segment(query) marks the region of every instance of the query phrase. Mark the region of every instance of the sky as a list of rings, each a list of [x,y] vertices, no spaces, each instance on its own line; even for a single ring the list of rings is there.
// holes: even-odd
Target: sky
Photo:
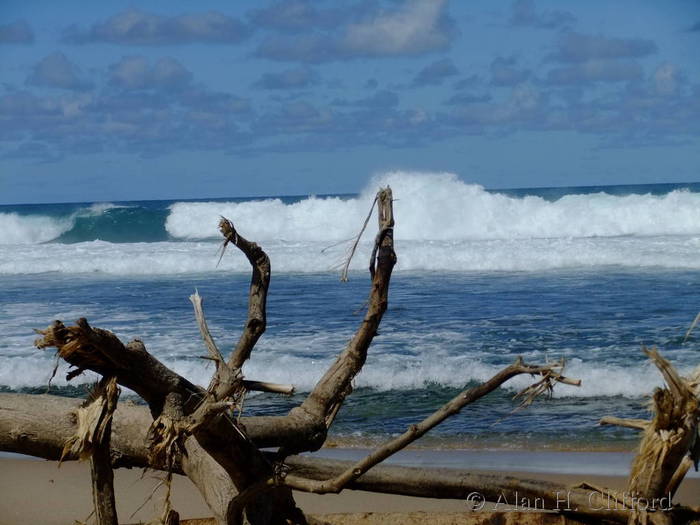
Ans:
[[[353,0],[216,1],[102,1],[4,0],[0,5],[0,203],[66,202],[352,193],[360,191],[375,175],[394,170],[457,173],[462,180],[492,188],[626,184],[700,181],[700,2],[694,0],[542,1]]]

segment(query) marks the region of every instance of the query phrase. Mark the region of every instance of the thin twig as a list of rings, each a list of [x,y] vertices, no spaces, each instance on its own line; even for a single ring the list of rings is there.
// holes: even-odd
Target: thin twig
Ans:
[[[356,237],[354,242],[351,248],[348,256],[343,267],[340,278],[341,282],[348,282],[348,277],[349,265],[354,255],[362,235],[366,228],[373,212],[375,206],[377,202],[377,196],[375,196],[367,216],[360,231]]]
[[[694,320],[691,324],[686,333],[683,339],[682,343],[684,343],[687,341],[697,324],[700,320],[700,311],[696,316]]]
[[[135,514],[139,512],[154,496],[157,490],[166,482],[166,478],[164,478],[159,480],[159,481],[146,499],[129,517],[129,519],[133,518]]]

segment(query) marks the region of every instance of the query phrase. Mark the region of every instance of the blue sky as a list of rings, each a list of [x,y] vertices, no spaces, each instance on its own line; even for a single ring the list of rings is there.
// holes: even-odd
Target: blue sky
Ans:
[[[492,188],[700,181],[700,3],[696,1],[554,1],[518,0],[513,2],[418,0],[232,2],[4,1],[0,8],[0,203],[219,197],[356,192],[375,174],[390,170],[452,171],[466,181]]]

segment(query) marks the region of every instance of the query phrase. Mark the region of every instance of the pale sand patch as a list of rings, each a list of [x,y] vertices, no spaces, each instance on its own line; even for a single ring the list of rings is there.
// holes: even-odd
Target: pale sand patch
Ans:
[[[33,523],[48,525],[72,525],[75,520],[85,520],[92,509],[88,463],[68,462],[57,468],[57,462],[9,458],[0,458],[0,525],[15,525]],[[352,523],[385,523],[388,518],[371,513],[415,512],[419,511],[428,512],[434,517],[439,513],[444,513],[439,521],[430,520],[432,525],[454,523],[457,515],[468,510],[466,502],[459,500],[442,500],[378,494],[355,491],[345,491],[338,495],[314,495],[301,493],[296,495],[299,506],[308,514],[360,513]],[[146,499],[163,474],[150,471],[143,476],[140,470],[119,469],[115,473],[115,487],[118,511],[122,523],[132,523],[149,520],[160,513],[162,502],[162,490],[157,492],[153,499],[132,517],[129,517]],[[183,518],[205,517],[211,515],[196,489],[187,478],[176,475],[173,486],[173,505]],[[616,488],[623,488],[626,481],[623,477],[529,473],[522,476],[551,480],[571,484],[585,480],[600,485]],[[697,504],[700,491],[700,479],[686,479],[675,501]],[[425,515],[414,515],[401,520],[405,523],[418,523],[425,520]],[[333,523],[350,523],[349,518],[338,516],[333,519]]]

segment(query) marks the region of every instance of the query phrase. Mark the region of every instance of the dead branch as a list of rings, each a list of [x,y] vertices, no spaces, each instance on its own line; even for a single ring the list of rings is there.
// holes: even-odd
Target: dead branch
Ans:
[[[76,433],[77,415],[81,403],[79,399],[50,395],[32,395],[8,393],[0,393],[0,450],[21,453],[57,461],[60,459],[65,442]],[[153,419],[147,407],[127,402],[119,403],[113,418],[112,455],[114,467],[159,468],[149,463],[146,445],[146,434]],[[245,428],[248,436],[258,448],[285,445],[284,434],[293,435],[295,428],[286,417],[271,416],[245,417],[241,417],[241,426]],[[175,464],[175,472],[180,469],[178,460]],[[276,428],[282,436],[275,435]]]
[[[265,252],[255,243],[247,240],[238,234],[232,222],[222,217],[218,227],[225,239],[224,244],[232,243],[242,251],[249,261],[252,267],[252,273],[249,293],[248,316],[244,329],[236,346],[233,351],[228,364],[233,369],[240,369],[248,358],[257,341],[266,329],[266,302],[271,274],[271,267],[269,258]]]
[[[228,504],[235,493],[271,476],[272,466],[230,416],[226,399],[242,385],[240,370],[266,326],[266,300],[270,277],[270,260],[259,246],[240,236],[230,221],[221,219],[220,229],[225,239],[223,247],[232,242],[245,254],[252,266],[247,321],[229,360],[226,364],[209,331],[198,293],[192,299],[196,318],[210,358],[218,364],[209,391],[201,389],[166,367],[149,353],[141,342],[136,340],[125,345],[110,331],[91,327],[84,318],[68,328],[58,320],[41,333],[42,337],[36,343],[39,348],[55,347],[59,356],[76,368],[67,375],[69,380],[87,369],[105,376],[114,376],[119,384],[131,389],[147,402],[153,419],[148,431],[146,452],[130,443],[127,447],[138,462],[173,470],[180,465],[201,491],[220,522],[236,521],[237,517],[230,515]],[[391,192],[388,188],[377,193],[380,204],[380,230],[373,254],[371,304],[365,321],[345,353],[361,353],[359,360],[354,355],[345,360],[353,364],[339,375],[327,374],[306,407],[279,418],[260,418],[252,425],[261,428],[262,444],[286,445],[288,450],[316,449],[325,439],[327,429],[350,390],[350,382],[363,365],[366,352],[386,308],[389,279],[394,262],[392,230]],[[290,491],[284,487],[266,495],[265,502],[257,502],[245,510],[250,522],[271,523],[285,517],[293,521],[303,521],[293,502]],[[290,391],[289,388],[249,382],[250,387]],[[203,472],[221,472],[223,468],[227,476],[217,475],[219,483],[212,483]],[[36,451],[47,452],[47,444],[34,442]],[[275,509],[273,517],[269,513],[269,508]],[[7,439],[16,447],[15,440]]]
[[[672,497],[675,495],[681,483],[692,466],[693,466],[694,462],[691,456],[685,456],[675,472],[669,481],[667,486],[664,492]]]
[[[281,384],[249,380],[244,380],[243,383],[244,388],[248,391],[255,391],[271,393],[275,393],[287,395],[291,395],[295,393],[295,389],[294,385],[288,384]]]
[[[377,196],[379,231],[376,238],[369,265],[372,283],[367,310],[363,320],[352,339],[319,381],[298,410],[293,410],[290,414],[324,423],[326,430],[330,427],[345,399],[352,391],[352,381],[362,368],[366,359],[368,349],[375,335],[388,304],[388,292],[391,275],[396,259],[393,244],[393,199],[391,189],[388,187],[379,191]]]
[[[608,509],[590,502],[590,491],[544,480],[519,478],[501,473],[478,473],[452,468],[419,468],[380,464],[347,484],[348,489],[442,499],[464,499],[470,493],[479,493],[488,501],[515,501],[519,498],[542,502],[545,508],[558,509],[564,514],[594,518],[598,524],[604,519],[619,523],[625,523],[628,514],[623,510]],[[353,462],[292,455],[285,463],[294,477],[320,481],[335,478],[352,467]]]
[[[515,363],[507,367],[485,382],[477,386],[463,391],[418,424],[411,425],[403,434],[387,442],[334,478],[319,482],[292,476],[288,476],[283,480],[284,484],[298,490],[322,494],[327,493],[339,493],[349,482],[353,481],[373,467],[421,437],[448,418],[460,412],[463,407],[476,401],[494,390],[513,377],[523,374],[539,375],[550,384],[554,382],[566,382],[570,384],[580,384],[580,382],[566,379],[556,370],[559,365],[537,366],[527,365],[519,358]],[[532,402],[532,398],[528,396],[528,401]],[[541,391],[539,386],[535,391]],[[527,395],[532,396],[532,392]]]
[[[689,338],[694,329],[700,320],[700,313],[698,313],[694,319],[686,332],[682,342],[685,343]]]
[[[105,416],[106,422],[92,453],[90,460],[92,485],[93,503],[98,525],[118,525],[118,521],[113,484],[113,472],[111,463],[110,446],[112,427],[112,419],[116,406],[120,391],[117,386],[116,379],[113,377],[108,379],[104,387],[104,395],[106,399]]]
[[[529,478],[521,478],[499,473],[473,472],[450,468],[422,468],[380,464],[348,483],[347,489],[441,499],[464,499],[469,493],[478,493],[491,502],[518,501],[519,497],[531,501],[540,501],[544,508],[556,510],[562,514],[589,520],[593,523],[626,523],[630,514],[624,503],[619,505],[606,505],[609,490],[602,488],[588,488],[584,486],[571,486],[549,481]],[[305,456],[291,456],[284,462],[290,474],[296,477],[320,482],[338,477],[353,467],[354,462]],[[700,510],[682,506],[675,506],[669,514],[681,523],[700,518]]]
[[[222,219],[220,226],[226,244],[233,243],[247,256],[253,268],[249,297],[248,319],[237,345],[225,366],[206,324],[200,298],[193,297],[196,318],[210,357],[217,362],[217,372],[212,383],[213,401],[209,394],[173,372],[148,353],[140,340],[124,345],[109,331],[91,328],[83,318],[72,328],[57,322],[42,333],[43,338],[36,342],[40,348],[56,346],[59,355],[78,369],[70,377],[89,369],[105,375],[114,375],[121,384],[137,392],[148,404],[154,419],[149,432],[148,463],[173,468],[180,456],[183,467],[188,474],[189,457],[202,457],[198,446],[224,468],[238,490],[243,490],[259,479],[270,478],[270,466],[257,449],[225,411],[228,405],[220,402],[230,394],[242,366],[265,329],[265,304],[270,275],[269,259],[263,250],[239,235],[229,220]],[[378,193],[380,230],[370,266],[373,284],[370,305],[366,319],[345,353],[364,353],[359,360],[351,355],[352,366],[338,378],[329,373],[316,391],[328,396],[322,399],[321,410],[310,411],[303,407],[284,418],[266,418],[268,432],[277,443],[284,440],[285,433],[291,435],[289,450],[304,450],[316,448],[323,442],[327,429],[350,390],[350,382],[363,365],[366,352],[386,308],[389,278],[395,261],[393,249],[393,214],[391,210],[391,192],[388,188]],[[287,500],[287,508],[294,509],[289,492],[275,491],[281,500]],[[319,406],[312,393],[308,406]],[[218,512],[219,517],[229,520],[228,512]],[[188,436],[196,438],[195,446]]]
[[[673,366],[654,349],[645,350],[646,354],[658,368],[664,377],[668,388],[657,388],[653,395],[654,418],[645,430],[640,446],[640,450],[633,463],[628,490],[650,498],[663,495],[671,479],[696,439],[698,419],[698,399],[688,383],[679,375]]]
[[[195,316],[202,338],[208,351],[208,359],[214,361],[215,365],[215,371],[210,381],[207,391],[210,394],[204,403],[215,402],[231,397],[235,399],[235,405],[242,397],[244,393],[244,386],[242,382],[242,374],[240,368],[231,368],[222,356],[211,335],[203,310],[203,300],[196,290],[195,294],[191,295],[189,299],[193,305]]]

